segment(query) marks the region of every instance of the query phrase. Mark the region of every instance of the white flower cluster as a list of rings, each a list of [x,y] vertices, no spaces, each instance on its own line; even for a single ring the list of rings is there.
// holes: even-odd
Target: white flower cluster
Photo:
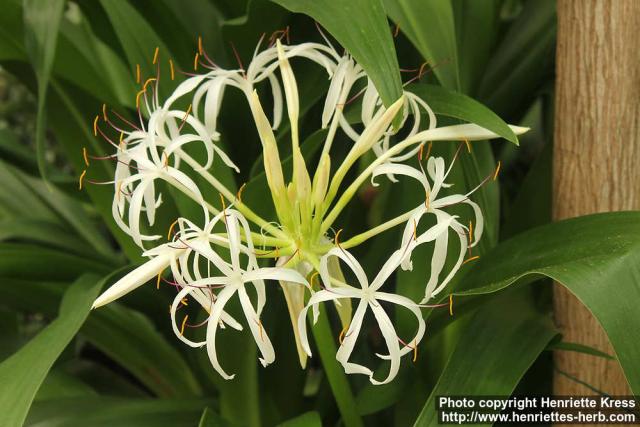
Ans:
[[[249,67],[230,70],[219,68],[201,50],[195,61],[208,72],[188,77],[162,105],[158,96],[158,79],[148,79],[137,98],[140,123],[125,130],[104,116],[104,120],[120,133],[119,143],[107,137],[95,122],[95,127],[116,149],[117,166],[114,179],[113,217],[118,225],[140,246],[147,261],[106,290],[94,303],[94,308],[109,303],[156,277],[176,287],[177,292],[170,311],[173,329],[178,338],[191,347],[206,347],[214,369],[226,379],[233,378],[219,364],[216,346],[216,332],[225,325],[241,331],[243,326],[224,309],[228,302],[237,295],[245,319],[259,350],[264,367],[275,360],[275,352],[260,317],[266,303],[265,281],[279,281],[286,298],[302,366],[312,351],[307,338],[307,313],[310,308],[315,322],[321,302],[335,301],[344,327],[336,357],[347,373],[367,374],[373,384],[389,383],[397,374],[402,356],[414,351],[426,332],[420,306],[441,292],[462,264],[467,251],[481,239],[483,219],[479,207],[469,199],[471,193],[440,196],[449,172],[442,158],[421,159],[424,144],[433,141],[467,141],[487,139],[498,136],[474,123],[436,128],[436,118],[426,101],[407,91],[396,103],[385,109],[371,80],[349,54],[339,55],[330,44],[305,43],[286,47],[279,43],[255,53]],[[241,193],[225,186],[218,178],[216,167],[238,168],[221,148],[218,118],[226,88],[235,87],[246,96],[262,143],[265,173],[277,218],[263,218],[242,202]],[[399,176],[414,178],[425,191],[416,195],[416,208],[341,243],[338,232],[331,240],[328,234],[340,213],[362,185],[382,174],[395,183]],[[309,169],[301,152],[298,133],[299,98],[295,75],[288,60],[302,57],[325,69],[330,81],[320,124],[326,130],[324,145],[315,169]],[[160,234],[146,234],[153,226],[162,199],[157,182],[161,179],[202,206],[202,218],[178,218],[169,231],[169,243],[158,244]],[[370,308],[384,338],[386,353],[377,356],[390,362],[389,373],[383,380],[374,379],[372,369],[349,361],[360,332],[366,310]],[[398,268],[411,269],[413,249],[428,242],[434,245],[424,297],[420,304],[394,292],[388,280]],[[404,224],[400,243],[371,282],[356,258],[347,250],[382,232]],[[404,307],[416,317],[418,325],[414,338],[401,340],[380,301]],[[291,135],[292,175],[285,178],[274,131],[280,124],[286,107]],[[354,142],[341,164],[331,164],[331,147],[338,129]],[[176,316],[189,299],[194,300],[208,313],[202,324],[188,324],[188,316]],[[470,205],[473,212],[473,231],[444,209],[459,203]],[[255,87],[266,80],[270,88],[273,107],[271,121],[266,117]],[[371,150],[375,159],[341,192],[348,171]],[[450,235],[457,236],[454,246],[459,252],[456,264],[444,273]],[[197,342],[185,337],[185,327],[206,326],[206,340]],[[346,104],[359,102],[361,126],[342,114]],[[207,200],[196,182],[206,182],[219,193],[222,201]],[[200,163],[186,151],[188,146],[196,144],[206,151],[206,160]],[[436,223],[422,232],[421,220],[428,214]],[[401,119],[402,139],[391,123],[398,114]],[[403,163],[420,153],[419,168]],[[344,278],[343,270],[346,266],[356,283]],[[162,278],[168,267],[173,280]],[[353,316],[349,300],[357,300]],[[259,260],[271,261],[273,266],[265,267]],[[319,274],[320,288],[312,282]],[[525,129],[512,127],[517,134]],[[222,161],[213,167],[216,156]],[[176,107],[188,102],[187,109]]]

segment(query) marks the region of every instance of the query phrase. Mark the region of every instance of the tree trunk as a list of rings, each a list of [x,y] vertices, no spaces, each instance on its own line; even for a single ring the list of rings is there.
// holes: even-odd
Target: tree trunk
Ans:
[[[640,209],[640,71],[640,0],[557,0],[558,28],[556,106],[554,146],[553,215],[556,220],[598,212],[635,209]],[[554,293],[555,318],[566,340],[592,346],[608,353],[614,354],[605,334],[595,319],[577,299],[560,285],[556,285]],[[555,359],[557,368],[608,394],[631,394],[618,362],[572,352],[556,352]],[[554,394],[591,394],[592,390],[560,374],[555,374]],[[602,283],[601,286],[615,287],[616,283]]]

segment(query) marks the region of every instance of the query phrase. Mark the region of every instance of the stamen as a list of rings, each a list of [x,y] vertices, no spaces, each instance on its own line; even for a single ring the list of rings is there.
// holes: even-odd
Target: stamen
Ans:
[[[468,235],[469,239],[469,243],[470,245],[473,241],[473,225],[472,221],[469,221],[469,233]]]
[[[238,191],[236,197],[239,203],[242,203],[242,193],[243,191],[246,186],[246,182],[242,184],[242,185]]]
[[[170,59],[169,58],[170,72],[170,77],[172,81],[175,79],[175,73],[173,61]]]
[[[184,306],[188,306],[188,302],[186,298],[182,298],[184,299],[181,299],[180,303]]]
[[[79,178],[79,190],[82,190],[83,182],[83,180],[86,174],[87,170],[85,168],[81,174]]]
[[[424,144],[421,144],[419,148],[419,153],[418,157],[419,161],[422,161],[423,155]]]
[[[471,153],[471,147],[470,142],[466,139],[463,141],[465,142],[468,153]]]
[[[112,109],[111,112],[117,116],[118,118],[131,127],[136,130],[140,130],[140,128],[124,117],[116,111]]]
[[[103,103],[102,108],[103,118],[105,122],[108,122],[108,119],[106,109],[106,104]]]
[[[416,241],[417,239],[417,224],[414,218],[413,220],[413,224],[414,228],[413,229],[413,240]]]
[[[430,205],[430,192],[427,190],[425,193],[425,207],[428,212]]]
[[[89,163],[87,153],[86,147],[83,147],[82,151],[84,162],[87,167],[89,166]]]
[[[177,219],[170,225],[167,236],[167,240],[171,240],[171,236],[174,228],[177,223],[178,223],[179,219]]]
[[[339,247],[340,247],[339,238],[340,234],[342,233],[343,229],[341,229],[335,234],[334,239],[334,244]]]
[[[227,225],[227,221],[226,216],[227,218],[226,209],[226,204],[223,196],[220,192],[219,194],[221,201],[222,207],[223,217],[222,217],[225,224],[226,227]]]
[[[342,344],[346,333],[350,325],[344,327],[340,333],[338,339],[340,344]]]
[[[311,276],[309,280],[311,288],[313,288],[314,278],[318,277],[319,276],[319,272],[317,271],[315,271]]]
[[[449,297],[449,310],[450,316],[453,316],[453,294],[450,294]]]
[[[149,77],[145,82],[143,86],[143,91],[146,91],[147,87],[148,84],[152,82],[158,80],[154,77]]]
[[[198,36],[198,52],[201,56],[203,52],[202,41],[202,37],[200,36]]]
[[[184,318],[182,322],[180,331],[180,335],[183,336],[184,331],[186,323],[188,318],[188,313]]]
[[[296,250],[282,265],[282,267],[286,266],[296,255],[297,254],[299,254],[299,248],[296,248]]]
[[[394,29],[393,36],[395,38],[399,35],[400,29],[399,23],[398,25],[397,23]]]
[[[263,334],[263,326],[260,320],[256,320],[256,324],[257,323],[259,327],[259,332],[260,338],[263,342],[264,341]]]
[[[236,49],[234,44],[232,42],[230,43],[235,57],[239,65],[239,66],[243,73],[245,72],[245,70],[243,64],[239,55]]]
[[[193,67],[194,68],[192,69],[197,70],[199,55],[199,54],[197,51],[194,58]]]
[[[180,132],[186,122],[187,118],[188,118],[192,108],[192,104],[189,104],[188,108],[186,112],[178,129],[178,132]]]
[[[495,170],[495,172],[493,176],[493,180],[495,181],[497,179],[499,171],[500,171],[501,163],[502,162],[498,161],[497,166]]]
[[[154,53],[152,64],[155,65],[157,61],[159,52],[159,47],[156,47]]]
[[[136,64],[136,83],[139,84],[140,84],[141,80],[141,74],[140,65],[138,64]]]
[[[140,107],[140,97],[145,93],[145,89],[143,89],[139,91],[136,96],[136,107],[139,111]]]
[[[158,273],[156,283],[156,289],[159,289],[161,280],[162,280],[162,271]]]
[[[163,151],[163,165],[165,169],[168,169],[169,159],[169,155],[166,154],[166,151]]]
[[[474,256],[463,261],[462,265],[480,258],[480,257],[481,256],[477,255],[475,256]]]
[[[412,362],[414,363],[416,362],[418,353],[417,348],[417,343],[414,339],[413,350],[413,355]]]
[[[99,115],[96,115],[96,116],[93,122],[93,128],[94,136],[97,136],[98,130],[97,132],[98,125]]]
[[[124,132],[120,132],[119,143],[120,146],[124,145]]]

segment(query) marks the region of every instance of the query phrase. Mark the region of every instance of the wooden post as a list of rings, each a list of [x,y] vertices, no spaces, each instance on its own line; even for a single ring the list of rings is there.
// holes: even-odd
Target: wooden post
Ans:
[[[556,220],[598,212],[621,210],[640,209],[640,0],[557,0],[558,16],[557,70],[553,182],[553,213]],[[566,341],[586,344],[614,355],[605,334],[593,317],[574,296],[557,284],[554,293],[554,307],[556,322],[564,335]],[[609,394],[631,394],[618,362],[571,352],[557,352],[555,356],[556,367]],[[557,374],[554,380],[554,394],[591,394],[590,389]],[[614,288],[617,283],[603,283],[599,285]]]

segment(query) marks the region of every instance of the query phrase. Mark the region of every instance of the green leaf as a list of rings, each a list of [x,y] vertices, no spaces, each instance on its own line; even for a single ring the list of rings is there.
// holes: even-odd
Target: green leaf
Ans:
[[[39,389],[34,402],[47,400],[95,395],[98,393],[81,380],[75,377],[63,372],[59,369],[52,369],[47,376]]]
[[[521,298],[518,304],[514,304],[514,299],[502,297],[482,307],[467,324],[436,385],[426,402],[414,425],[418,427],[439,425],[436,404],[437,398],[441,396],[470,395],[510,395],[522,377],[548,343],[556,334],[549,319],[531,310],[531,302]]]
[[[46,104],[46,94],[55,54],[59,27],[62,16],[65,0],[53,0],[45,2],[34,0],[23,0],[23,16],[25,27],[25,46],[35,70],[38,82],[38,107],[36,123],[36,146],[38,166],[42,176],[46,179],[47,173],[46,169],[45,146],[46,114],[45,110]]]
[[[495,111],[509,120],[515,120],[530,105],[531,99],[540,88],[545,80],[552,80],[554,75],[553,63],[556,33],[555,0],[542,0],[534,2],[523,2],[524,7],[517,19],[511,24],[489,61],[478,92],[479,98]]]
[[[178,339],[172,336],[167,340],[146,317],[140,313],[117,303],[113,303],[95,310],[86,322],[81,331],[87,340],[131,373],[159,397],[189,397],[201,395],[200,386],[193,373],[178,350],[168,340]],[[169,328],[169,314],[167,310],[166,328]],[[178,341],[175,345],[182,345]]]
[[[346,2],[342,2],[327,0],[273,0],[278,4],[294,12],[307,14],[317,21],[331,33],[365,70],[377,89],[385,106],[389,106],[402,95],[402,88],[398,63],[391,33],[382,4],[380,0],[353,0]]]
[[[592,347],[578,343],[560,341],[555,343],[551,343],[547,348],[547,350],[556,351],[569,351],[581,353],[603,358],[611,360],[615,360],[614,357],[606,353]]]
[[[640,268],[640,212],[620,212],[585,216],[555,223],[532,229],[502,243],[485,256],[458,281],[457,295],[477,295],[495,292],[516,283],[529,282],[541,276],[547,276],[568,288],[593,314],[606,332],[633,392],[640,393],[640,371],[636,368],[640,350],[640,319],[637,314],[637,303],[640,299],[640,287],[637,280]]]
[[[74,280],[86,272],[92,272],[100,274],[106,274],[110,272],[111,268],[103,263],[61,251],[32,245],[13,243],[0,243],[0,276],[7,278],[16,278],[28,280]]]
[[[456,31],[452,6],[450,0],[385,0],[385,5],[387,12],[391,18],[399,27],[433,69],[433,71],[442,85],[451,89],[461,89],[460,78],[458,74],[458,64],[456,38]]]
[[[458,50],[458,57],[461,92],[473,95],[476,91],[492,52],[499,29],[498,14],[501,3],[499,0],[476,0],[472,1],[460,0],[452,0],[456,30],[456,35]]]
[[[199,422],[198,427],[226,427],[231,425],[219,416],[218,414],[214,413],[211,409],[207,407],[202,414]]]
[[[106,396],[52,400],[34,404],[25,425],[31,427],[73,427],[81,425],[95,427],[192,427],[197,424],[202,408],[212,402],[202,399],[139,399],[129,398],[125,399]]]
[[[3,386],[0,390],[0,402],[1,424],[8,427],[23,425],[28,410],[40,386],[57,358],[74,336],[85,320],[92,304],[98,294],[103,282],[93,275],[84,275],[75,282],[65,294],[61,304],[58,317],[47,327],[32,340],[15,354],[0,365],[0,382]]]
[[[328,379],[334,398],[342,416],[342,421],[346,427],[355,427],[364,425],[358,413],[355,399],[352,393],[350,385],[342,368],[336,360],[335,355],[337,350],[329,321],[324,307],[320,307],[320,315],[318,321],[313,327],[312,331],[316,344],[316,350],[320,357],[321,362]]]
[[[424,84],[412,84],[407,89],[419,96],[427,102],[435,114],[462,120],[466,122],[474,123],[491,131],[517,145],[519,144],[517,137],[505,122],[497,115],[488,108],[471,98],[467,96],[440,86]]]
[[[117,1],[101,0],[100,3],[107,14],[128,60],[130,68],[135,77],[136,67],[139,63],[142,73],[141,84],[147,75],[155,75],[156,71],[152,63],[156,46],[159,50],[159,54],[166,58],[172,58],[171,53],[146,20],[132,5],[125,1]],[[159,85],[161,96],[167,93],[168,85]]]
[[[278,425],[278,427],[322,427],[322,423],[319,413],[314,411],[310,411],[292,419],[286,421]]]

